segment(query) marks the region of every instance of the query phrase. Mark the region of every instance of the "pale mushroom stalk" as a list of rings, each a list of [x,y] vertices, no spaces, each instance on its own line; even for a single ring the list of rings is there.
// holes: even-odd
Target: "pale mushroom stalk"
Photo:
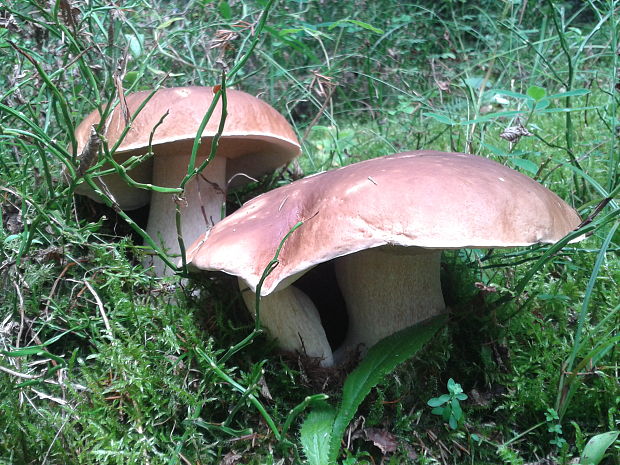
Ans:
[[[178,256],[180,252],[176,222],[176,204],[180,201],[181,219],[181,234],[187,248],[194,240],[220,220],[226,193],[226,157],[220,156],[212,159],[204,170],[187,183],[182,197],[153,191],[151,195],[151,206],[146,231],[162,248],[168,255]],[[153,185],[165,187],[178,187],[186,175],[189,155],[170,155],[168,156],[155,158],[153,169]],[[168,269],[163,261],[154,255],[145,259],[145,265],[153,264],[155,275],[160,276],[172,274],[172,270]],[[205,156],[197,157],[196,166],[204,161]]]
[[[277,340],[278,346],[287,351],[303,353],[308,356],[322,359],[320,363],[321,366],[332,366],[334,362],[331,348],[321,322],[319,313],[309,296],[292,285],[260,299],[260,318],[262,327],[266,328],[271,336]],[[255,319],[256,311],[256,295],[243,280],[239,279],[239,286],[245,303],[251,314]]]
[[[335,260],[336,274],[339,286],[345,300],[349,319],[349,328],[344,342],[333,355],[337,363],[351,351],[359,349],[363,352],[387,336],[439,314],[446,309],[441,289],[440,276],[440,266],[441,250],[427,250],[415,247],[408,248],[388,246],[370,249],[341,257]]]

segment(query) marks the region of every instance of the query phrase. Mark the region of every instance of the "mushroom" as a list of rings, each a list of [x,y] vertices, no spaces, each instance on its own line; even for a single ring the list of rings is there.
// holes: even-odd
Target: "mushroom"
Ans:
[[[514,247],[556,242],[580,224],[578,213],[556,195],[527,176],[488,159],[469,154],[417,151],[373,159],[302,179],[254,198],[202,236],[187,252],[191,269],[220,271],[239,277],[249,309],[254,310],[252,296],[266,267],[286,234],[299,222],[304,222],[285,241],[278,258],[279,263],[261,286],[261,322],[287,349],[304,350],[310,355],[323,358],[323,364],[328,365],[359,345],[368,348],[386,336],[446,311],[440,281],[441,249]],[[346,303],[349,326],[344,342],[334,355],[326,339],[317,313],[308,295],[301,296],[293,283],[312,268],[333,259],[337,281]],[[301,322],[290,321],[301,316]]]
[[[248,177],[261,175],[285,164],[300,154],[300,146],[293,130],[283,116],[262,100],[237,90],[227,90],[227,115],[215,158],[210,161],[205,170],[186,185],[181,201],[182,223],[182,237],[188,245],[212,225],[220,220],[229,180],[238,185]],[[164,88],[157,90],[131,123],[131,127],[114,154],[116,160],[122,163],[133,156],[143,155],[147,152],[151,135],[153,157],[128,173],[135,181],[166,187],[178,187],[187,172],[194,139],[214,96],[212,87],[192,87]],[[101,177],[106,190],[114,197],[120,208],[129,210],[151,204],[146,232],[170,254],[178,254],[180,250],[177,237],[175,196],[131,187],[117,174]],[[196,168],[210,155],[212,137],[216,134],[221,118],[221,101],[216,107],[203,132],[196,162]],[[110,147],[118,141],[126,127],[126,121],[118,105],[106,121],[105,136]],[[79,153],[89,139],[91,128],[100,122],[100,114],[95,110],[83,120],[75,130]],[[126,101],[129,114],[133,115],[151,92],[141,91],[127,95]],[[100,202],[96,193],[81,184],[77,191]],[[154,262],[155,272],[159,277],[165,273],[165,264],[157,258]]]

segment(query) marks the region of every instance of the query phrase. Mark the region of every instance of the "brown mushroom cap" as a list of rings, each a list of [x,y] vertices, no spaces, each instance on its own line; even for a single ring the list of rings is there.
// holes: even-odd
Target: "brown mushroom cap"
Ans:
[[[240,209],[216,225],[189,248],[188,255],[190,266],[196,269],[220,271],[240,277],[254,291],[266,266],[273,257],[281,240],[298,221],[305,223],[287,239],[279,257],[279,264],[262,285],[261,295],[266,295],[291,283],[307,270],[320,263],[366,249],[387,246],[418,247],[436,249],[512,247],[555,242],[577,227],[581,221],[577,213],[555,194],[526,176],[491,160],[467,154],[430,151],[415,151],[373,159],[306,178],[264,194],[248,202]]]
[[[251,176],[259,176],[287,163],[300,154],[300,145],[293,130],[284,117],[264,101],[238,90],[227,90],[227,116],[223,133],[218,145],[218,156],[222,155],[229,159],[226,171],[227,180],[239,172]],[[144,154],[152,131],[167,111],[167,116],[154,132],[153,143],[154,153],[158,155],[170,153],[191,153],[193,142],[200,124],[214,96],[213,88],[209,87],[190,86],[158,89],[132,123],[131,128],[114,154],[123,160],[133,155]],[[126,126],[120,106],[116,106],[110,117],[105,136],[110,147],[117,142]],[[79,154],[89,139],[91,126],[100,122],[99,111],[94,111],[85,118],[75,130]],[[221,100],[202,133],[201,153],[208,154],[210,150],[210,140],[216,133],[221,119]],[[151,91],[140,91],[125,96],[130,116],[134,114],[142,102],[150,95]],[[150,166],[146,164],[129,173],[140,182],[150,182]],[[149,202],[145,195],[143,200],[128,200],[137,204],[126,207],[121,204],[122,208],[137,208]],[[115,186],[117,182],[106,179],[106,184]],[[90,195],[89,189],[83,188],[80,193]],[[114,193],[114,186],[109,189]]]

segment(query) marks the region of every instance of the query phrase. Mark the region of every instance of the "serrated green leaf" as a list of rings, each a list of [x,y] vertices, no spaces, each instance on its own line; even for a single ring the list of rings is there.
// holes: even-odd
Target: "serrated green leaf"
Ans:
[[[310,465],[330,465],[329,457],[330,445],[332,437],[332,431],[336,414],[336,410],[326,403],[322,403],[311,412],[304,421],[300,429],[300,441],[302,445],[304,453]]]
[[[602,460],[607,450],[617,439],[620,434],[620,431],[609,431],[611,432],[602,433],[591,438],[586,445],[581,455],[580,462],[581,465],[598,465]]]
[[[355,414],[359,406],[371,390],[384,376],[392,371],[401,363],[407,360],[420,350],[436,333],[445,323],[447,318],[444,314],[425,322],[405,329],[389,336],[370,348],[367,354],[358,366],[347,378],[343,387],[343,392],[341,404],[334,422],[329,458],[333,463],[337,459],[341,439],[349,423]]]

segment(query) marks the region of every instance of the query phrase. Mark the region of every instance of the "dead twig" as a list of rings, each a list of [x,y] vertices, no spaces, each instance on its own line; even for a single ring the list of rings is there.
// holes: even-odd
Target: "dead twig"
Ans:
[[[112,338],[112,330],[101,299],[98,294],[93,287],[88,281],[89,280],[84,280],[85,285],[94,297],[96,301],[98,308],[107,331]]]

